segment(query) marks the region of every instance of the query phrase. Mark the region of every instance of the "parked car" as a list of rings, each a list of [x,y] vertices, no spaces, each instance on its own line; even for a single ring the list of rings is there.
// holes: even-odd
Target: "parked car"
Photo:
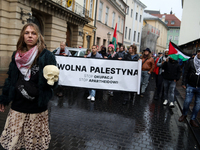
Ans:
[[[85,48],[77,48],[67,47],[68,51],[69,50],[72,55],[70,56],[84,57],[85,54],[87,49]],[[55,55],[56,51],[56,50],[54,50],[53,52]]]
[[[67,47],[67,48],[70,52],[72,55],[73,56],[84,57],[85,54],[87,49],[85,48],[75,48]]]

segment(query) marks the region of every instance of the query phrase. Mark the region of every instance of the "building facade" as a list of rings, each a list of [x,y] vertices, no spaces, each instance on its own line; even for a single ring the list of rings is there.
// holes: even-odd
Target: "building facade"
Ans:
[[[97,6],[97,20],[96,24],[97,28],[96,33],[95,44],[99,46],[103,45],[108,48],[108,44],[111,42],[114,31],[114,29],[117,23],[117,36],[118,44],[122,44],[123,42],[123,37],[124,27],[126,6],[128,6],[122,1],[124,0],[99,0]]]
[[[148,24],[152,26],[159,31],[159,36],[157,40],[156,47],[156,49],[151,51],[155,51],[155,53],[162,52],[164,52],[165,48],[166,50],[167,36],[168,28],[164,21],[157,17],[149,14],[148,13],[144,13],[144,24]],[[156,33],[156,30],[155,31]]]
[[[181,22],[175,15],[176,14],[171,13],[173,12],[171,10],[170,14],[151,14],[151,15],[159,17],[162,21],[163,20],[168,27],[169,29],[167,33],[167,39],[166,48],[169,48],[169,42],[171,41],[177,45],[178,45],[179,41],[180,28]]]
[[[125,25],[124,36],[124,44],[127,48],[131,45],[135,44],[137,47],[138,53],[140,50],[141,37],[143,22],[143,16],[144,10],[146,7],[143,3],[138,0],[126,0],[126,3],[128,6],[126,13]]]
[[[69,5],[66,1],[50,0],[35,1],[29,0],[1,0],[0,3],[0,70],[7,70],[10,62],[12,53],[16,50],[16,45],[21,30],[24,25],[28,21],[32,22],[38,25],[45,40],[48,49],[51,51],[58,47],[60,45],[60,41],[67,41],[68,46],[75,47],[83,44],[83,38],[82,34],[84,25],[90,22],[89,19],[89,12],[85,10],[81,7],[74,1]]]
[[[200,20],[199,15],[200,11],[199,7],[200,5],[200,1],[198,0],[192,0],[194,1],[186,0],[182,0],[182,9],[183,7],[182,15],[180,31],[179,45],[183,45],[190,42],[194,41],[200,38]]]
[[[89,23],[84,25],[83,30],[83,45],[81,45],[85,48],[91,48],[94,43],[94,34],[96,30],[96,24],[95,26],[96,16],[96,10],[97,0],[76,0],[76,2],[80,4],[86,11],[87,9],[89,13],[89,17],[88,18],[90,22]]]

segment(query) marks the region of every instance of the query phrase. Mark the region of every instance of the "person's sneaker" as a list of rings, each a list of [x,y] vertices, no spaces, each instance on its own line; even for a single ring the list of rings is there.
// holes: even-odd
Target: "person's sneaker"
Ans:
[[[163,105],[167,105],[168,101],[169,100],[165,100],[163,103]]]
[[[172,107],[170,108],[174,107],[174,103],[172,102],[170,102],[169,107]]]
[[[95,97],[91,97],[91,101],[95,101]]]
[[[87,98],[87,99],[91,99],[91,95],[90,94]]]

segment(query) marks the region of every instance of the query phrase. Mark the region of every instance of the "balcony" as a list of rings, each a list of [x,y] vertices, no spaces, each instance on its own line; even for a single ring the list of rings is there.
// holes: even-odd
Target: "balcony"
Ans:
[[[71,6],[69,7],[68,8],[67,1],[65,0],[51,0],[54,2],[71,11],[81,16],[81,17],[90,18],[89,15],[89,11],[82,6],[76,2],[74,1],[76,0],[72,0]]]

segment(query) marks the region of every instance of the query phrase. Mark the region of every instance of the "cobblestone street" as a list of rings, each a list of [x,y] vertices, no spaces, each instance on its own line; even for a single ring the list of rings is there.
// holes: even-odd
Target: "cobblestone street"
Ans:
[[[178,118],[181,114],[177,104],[176,104],[175,108],[171,109],[167,106],[163,106],[161,100],[155,101],[153,98],[155,85],[154,84],[154,80],[150,79],[150,84],[144,97],[142,98],[138,96],[126,105],[122,105],[123,98],[121,92],[114,92],[114,97],[109,96],[106,91],[97,90],[96,102],[92,102],[86,99],[88,95],[87,89],[73,88],[65,88],[64,97],[60,98],[56,96],[49,102],[50,129],[52,138],[49,149],[52,150],[141,150],[156,149],[165,150],[188,150],[199,149],[195,140],[187,124],[178,122]],[[8,110],[4,113],[0,113],[0,132],[2,132]],[[1,147],[0,150],[4,150]]]

